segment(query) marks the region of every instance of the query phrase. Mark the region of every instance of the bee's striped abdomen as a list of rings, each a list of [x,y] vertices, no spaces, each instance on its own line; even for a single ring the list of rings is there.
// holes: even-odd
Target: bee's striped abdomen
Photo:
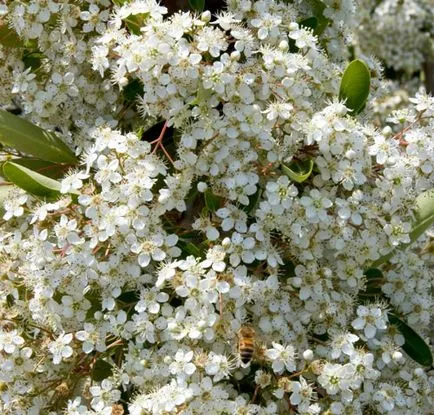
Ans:
[[[253,328],[249,326],[244,326],[239,329],[238,335],[238,346],[239,356],[243,367],[247,367],[252,359],[254,354],[255,348],[255,332]]]

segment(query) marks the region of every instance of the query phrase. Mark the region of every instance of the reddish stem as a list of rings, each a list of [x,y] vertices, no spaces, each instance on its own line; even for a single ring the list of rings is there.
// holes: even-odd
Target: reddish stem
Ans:
[[[168,125],[167,121],[165,121],[163,127],[159,136],[156,140],[151,141],[150,144],[155,144],[155,146],[152,152],[153,155],[157,150],[159,146],[160,147],[168,159],[172,164],[173,166],[174,162],[170,155],[165,148],[163,144],[163,141],[165,133],[168,127]]]

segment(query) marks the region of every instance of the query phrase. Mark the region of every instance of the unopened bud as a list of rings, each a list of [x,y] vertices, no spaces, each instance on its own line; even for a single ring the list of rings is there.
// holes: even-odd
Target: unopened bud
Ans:
[[[207,10],[205,11],[201,14],[200,20],[204,22],[209,22],[211,19],[211,15],[210,11]]]
[[[303,352],[303,357],[306,361],[310,361],[313,360],[314,357],[313,352],[311,349],[308,349]]]

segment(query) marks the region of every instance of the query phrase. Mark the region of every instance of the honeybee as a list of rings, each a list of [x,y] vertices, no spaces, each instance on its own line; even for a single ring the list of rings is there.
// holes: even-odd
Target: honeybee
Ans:
[[[255,350],[255,338],[256,334],[254,329],[249,325],[244,325],[239,329],[238,334],[238,350],[239,356],[241,363],[241,367],[246,368],[249,366],[254,354]]]

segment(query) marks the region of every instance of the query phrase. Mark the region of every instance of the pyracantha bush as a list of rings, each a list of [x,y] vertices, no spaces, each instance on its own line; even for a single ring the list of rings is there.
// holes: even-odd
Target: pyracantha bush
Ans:
[[[153,0],[114,1],[8,1],[0,7],[4,31],[13,42],[0,47],[0,96],[6,106],[22,108],[22,116],[46,130],[45,134],[9,114],[0,113],[0,136],[5,180],[2,187],[3,208],[0,235],[0,407],[4,414],[369,414],[428,414],[433,406],[434,378],[428,337],[432,308],[431,240],[423,231],[432,223],[434,172],[434,99],[422,92],[413,97],[409,106],[390,114],[380,126],[375,110],[388,91],[378,60],[360,54],[356,62],[368,84],[369,95],[353,106],[355,84],[347,42],[357,21],[353,1],[268,1],[228,0],[227,9],[217,14],[181,12],[165,17],[166,9]],[[49,131],[56,131],[75,153],[60,145]],[[32,132],[39,131],[40,145],[30,147]],[[53,160],[48,148],[69,160]],[[17,139],[28,130],[27,142]]]

